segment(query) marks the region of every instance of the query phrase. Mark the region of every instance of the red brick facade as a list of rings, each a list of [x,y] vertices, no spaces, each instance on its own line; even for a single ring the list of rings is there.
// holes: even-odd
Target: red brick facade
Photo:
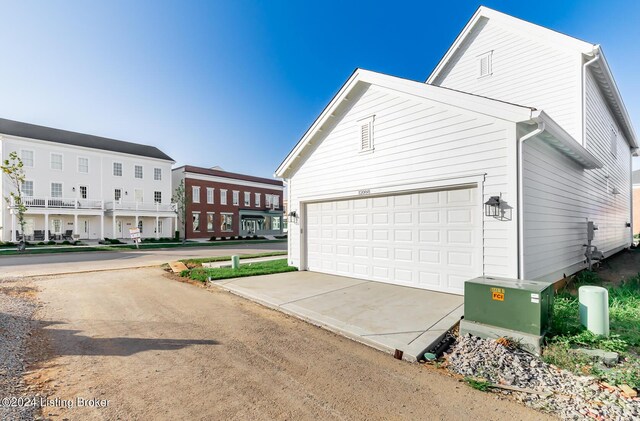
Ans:
[[[271,179],[261,178],[196,167],[186,166],[184,170],[185,191],[188,198],[186,229],[186,239],[220,237],[233,237],[241,235],[247,235],[247,231],[241,231],[241,225],[240,214],[252,213],[258,215],[263,212],[265,217],[270,218],[282,216],[283,208],[283,185],[281,181]],[[277,208],[267,207],[267,195],[277,196]],[[223,230],[223,215],[231,215],[231,225],[228,230]],[[199,213],[199,229],[194,229],[194,213]],[[221,190],[226,190],[227,204],[221,204]],[[213,188],[213,203],[208,203],[208,188]],[[192,197],[194,185],[200,188],[199,198]],[[238,204],[233,204],[233,191],[238,191]],[[245,206],[245,192],[249,192],[249,206]],[[256,193],[260,194],[260,204],[256,207]],[[280,222],[279,234],[282,232],[282,223]],[[277,234],[277,230],[272,230]]]

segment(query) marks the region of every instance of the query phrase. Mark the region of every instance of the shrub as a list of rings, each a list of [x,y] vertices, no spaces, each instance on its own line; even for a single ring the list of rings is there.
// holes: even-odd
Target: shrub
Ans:
[[[38,242],[37,245],[40,246],[44,246],[45,244],[45,242]]]
[[[49,245],[55,245],[56,243],[55,241],[51,240],[50,240],[46,243]]]
[[[174,239],[175,241],[179,241],[180,239],[180,233],[177,229],[174,233]]]
[[[60,244],[65,245],[71,245],[71,243],[67,240],[65,240]]]

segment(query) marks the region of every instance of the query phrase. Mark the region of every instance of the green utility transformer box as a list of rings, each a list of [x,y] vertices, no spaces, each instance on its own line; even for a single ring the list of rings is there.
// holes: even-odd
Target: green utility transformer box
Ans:
[[[464,317],[460,327],[461,334],[471,333],[481,337],[509,337],[531,346],[525,347],[534,353],[539,354],[542,340],[550,326],[553,308],[554,291],[553,283],[492,277],[481,277],[466,281],[464,296]]]

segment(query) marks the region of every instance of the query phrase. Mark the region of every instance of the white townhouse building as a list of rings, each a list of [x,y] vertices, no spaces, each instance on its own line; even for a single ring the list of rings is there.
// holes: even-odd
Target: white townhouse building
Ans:
[[[129,238],[129,228],[140,227],[143,237],[173,237],[177,216],[172,207],[171,167],[174,162],[170,157],[155,147],[51,128],[4,119],[0,119],[0,155],[4,162],[15,151],[23,162],[26,178],[21,190],[27,207],[25,234],[28,241],[44,241],[77,238],[82,239]],[[4,241],[16,241],[22,233],[10,203],[5,201],[0,212],[0,238]],[[4,199],[9,196],[12,187],[4,174],[0,179],[0,190]]]

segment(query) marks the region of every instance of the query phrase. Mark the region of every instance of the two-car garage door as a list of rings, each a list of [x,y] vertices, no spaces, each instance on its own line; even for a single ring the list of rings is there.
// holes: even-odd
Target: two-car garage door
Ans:
[[[313,203],[306,204],[307,248],[307,270],[415,287],[459,294],[463,293],[464,282],[482,274],[481,210],[477,187],[424,192]]]

